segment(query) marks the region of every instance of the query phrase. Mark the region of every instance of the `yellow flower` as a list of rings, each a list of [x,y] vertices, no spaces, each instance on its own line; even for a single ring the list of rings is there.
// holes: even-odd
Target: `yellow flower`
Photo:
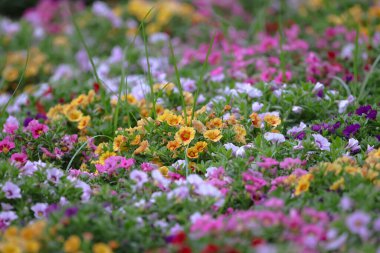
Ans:
[[[112,250],[107,244],[103,243],[97,243],[93,245],[92,252],[95,253],[110,253],[114,252]]]
[[[171,114],[166,117],[166,121],[170,126],[174,126],[182,124],[183,120],[182,116],[178,116],[173,114]]]
[[[15,81],[18,77],[19,75],[19,71],[14,67],[6,67],[3,71],[2,75],[5,80],[9,82]]]
[[[251,122],[252,120],[252,125],[256,128],[260,128],[261,126],[261,120],[258,114],[254,112],[250,115]]]
[[[301,176],[300,180],[299,180],[295,190],[295,196],[297,196],[304,192],[308,191],[310,186],[310,181],[312,178],[313,177],[312,174],[306,174],[302,176]]]
[[[105,160],[110,157],[115,156],[117,155],[115,154],[117,153],[108,151],[104,153],[99,157],[99,159],[98,163],[102,165],[104,165]]]
[[[115,137],[113,143],[113,150],[116,151],[122,151],[126,149],[125,145],[126,145],[127,138],[126,137],[122,135],[119,135]]]
[[[20,248],[21,247],[16,246],[14,243],[10,242],[6,244],[2,247],[1,252],[4,253],[20,253],[22,252]]]
[[[82,130],[86,128],[87,128],[88,124],[89,125],[91,118],[90,116],[85,116],[83,117],[82,117],[78,123],[77,129],[78,128],[80,130]]]
[[[208,130],[203,134],[205,138],[214,142],[218,142],[223,136],[221,133],[221,131],[217,129],[213,129],[215,130]]]
[[[36,253],[40,252],[40,250],[41,246],[39,242],[35,240],[29,240],[31,241],[27,241],[25,245],[26,252],[31,253]]]
[[[82,119],[83,113],[80,111],[76,109],[72,109],[72,110],[67,111],[66,116],[69,121],[74,122],[78,122]]]
[[[199,157],[199,153],[196,147],[190,147],[192,148],[188,148],[187,151],[187,157],[191,159],[195,159]]]
[[[67,253],[75,253],[79,251],[81,245],[81,241],[79,237],[76,235],[72,235],[65,241],[64,246],[64,251]]]
[[[107,143],[103,142],[99,144],[96,149],[94,153],[97,155],[99,155],[103,152],[107,145]]]
[[[233,128],[236,135],[235,134],[235,139],[237,142],[245,144],[246,142],[245,135],[246,137],[246,131],[244,127],[245,126],[239,125],[234,125],[234,127]]]
[[[175,135],[175,139],[184,145],[188,145],[193,140],[195,136],[195,132],[194,128],[190,127],[181,127],[177,133]]]
[[[170,140],[166,146],[170,151],[173,151],[179,148],[181,144],[179,141],[175,140],[171,141]]]
[[[140,154],[146,151],[146,150],[149,146],[149,143],[146,139],[144,142],[143,140],[140,144],[140,145],[134,152],[135,155]]]
[[[199,152],[203,152],[207,146],[207,142],[202,141],[198,141],[200,142],[197,142],[194,146],[195,149]]]
[[[61,104],[59,104],[55,106],[50,108],[47,114],[47,117],[52,120],[56,120],[60,118],[62,113],[63,113],[63,108]]]
[[[281,119],[278,117],[274,115],[268,114],[266,116],[265,114],[264,120],[269,126],[276,127],[281,124]]]
[[[4,236],[6,238],[16,237],[18,233],[18,228],[14,226],[11,226],[5,231]]]
[[[168,177],[169,170],[167,166],[161,166],[159,169],[160,173],[165,177]]]
[[[141,140],[141,135],[136,135],[134,139],[131,141],[131,145],[136,145],[140,144]]]
[[[193,128],[200,133],[202,133],[202,134],[207,130],[203,123],[201,121],[197,120],[193,120],[192,123]]]
[[[221,118],[216,118],[212,119],[206,123],[207,128],[212,129],[218,128],[219,129],[223,127],[223,122]]]
[[[70,104],[74,106],[80,106],[84,107],[88,105],[89,102],[88,99],[87,95],[83,94],[82,94],[76,98],[72,100]]]
[[[344,189],[344,185],[345,181],[343,177],[342,177],[336,181],[330,186],[330,190],[336,191],[336,190],[340,189]]]

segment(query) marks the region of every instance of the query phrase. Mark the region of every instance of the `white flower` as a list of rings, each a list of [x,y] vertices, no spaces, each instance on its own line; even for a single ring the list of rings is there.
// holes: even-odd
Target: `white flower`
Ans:
[[[255,102],[252,104],[252,110],[253,112],[257,112],[261,110],[264,105],[263,103]]]
[[[264,138],[268,141],[272,142],[273,143],[281,143],[285,142],[285,138],[283,134],[277,133],[268,132],[264,134]]]
[[[130,179],[136,182],[136,186],[139,188],[141,188],[147,181],[148,183],[148,175],[144,172],[140,170],[133,170],[130,174]]]

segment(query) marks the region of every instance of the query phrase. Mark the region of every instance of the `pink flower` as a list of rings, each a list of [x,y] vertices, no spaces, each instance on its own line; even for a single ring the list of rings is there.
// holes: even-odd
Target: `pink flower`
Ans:
[[[27,131],[31,132],[32,135],[34,139],[35,139],[39,138],[42,134],[46,133],[49,129],[49,128],[47,125],[39,123],[37,120],[32,120],[27,126],[25,129]]]
[[[5,197],[8,199],[14,199],[21,198],[21,191],[19,187],[15,184],[9,181],[7,182],[6,182],[2,188],[2,190],[5,194]]]
[[[17,167],[21,167],[22,166],[27,162],[28,156],[26,154],[22,153],[15,153],[13,154],[12,154],[10,159],[12,164]]]
[[[4,140],[0,141],[0,153],[2,153],[6,154],[11,150],[15,148],[15,143],[9,140],[9,138],[5,138]]]
[[[280,163],[280,168],[287,169],[296,168],[294,167],[300,166],[304,163],[298,158],[286,158],[281,162]]]
[[[371,219],[371,218],[368,214],[361,211],[357,211],[346,218],[346,224],[348,228],[352,233],[360,235],[363,239],[364,239],[368,238],[369,234],[368,227],[367,227]]]
[[[6,228],[10,225],[12,221],[17,219],[18,217],[15,212],[11,211],[2,211],[4,212],[0,212],[0,230],[2,230]]]
[[[106,173],[110,174],[114,173],[117,169],[122,168],[126,169],[127,170],[134,165],[135,161],[134,159],[126,159],[125,157],[119,156],[113,156],[106,159],[103,165],[101,164],[99,164],[95,165],[97,170],[101,173]]]
[[[272,167],[276,166],[280,163],[274,159],[270,158],[262,157],[263,162],[257,162],[257,165],[262,168],[268,169]]]
[[[14,134],[19,127],[19,124],[16,118],[12,116],[9,116],[6,121],[4,125],[3,132],[6,133],[10,134]]]

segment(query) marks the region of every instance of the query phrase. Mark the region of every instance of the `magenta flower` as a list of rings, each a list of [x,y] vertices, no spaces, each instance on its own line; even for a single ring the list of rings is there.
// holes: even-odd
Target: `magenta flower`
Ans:
[[[6,182],[2,188],[2,190],[5,194],[5,197],[8,199],[14,199],[21,198],[21,191],[19,187],[15,184],[9,181],[7,182]]]
[[[286,158],[281,162],[280,163],[280,168],[287,169],[296,168],[294,167],[300,166],[304,163],[298,158]]]
[[[5,138],[4,140],[0,141],[0,153],[2,153],[6,154],[11,150],[15,148],[15,143],[9,140],[9,138]]]
[[[46,216],[46,212],[49,206],[47,203],[38,203],[34,205],[31,208],[31,209],[34,213],[34,216],[39,219],[40,219]]]
[[[126,159],[125,157],[119,156],[111,156],[104,161],[104,164],[97,164],[95,165],[97,170],[101,173],[106,173],[110,174],[114,173],[117,169],[122,168],[127,170],[134,165],[135,161],[134,159]]]
[[[19,168],[20,167],[24,165],[27,161],[28,157],[26,154],[22,153],[14,153],[13,155],[12,153],[10,160],[13,165]]]
[[[276,166],[280,163],[278,161],[272,158],[270,158],[262,157],[263,162],[257,162],[257,165],[262,168],[268,169],[272,167]]]
[[[312,136],[314,137],[315,143],[317,147],[321,150],[330,151],[330,146],[331,144],[326,138],[319,134],[313,134]]]
[[[49,129],[49,128],[47,125],[39,123],[37,120],[32,120],[27,126],[25,129],[27,131],[31,132],[32,135],[34,139],[35,139],[39,138],[42,134],[46,133]]]
[[[4,133],[13,134],[16,132],[19,127],[19,123],[17,119],[15,117],[11,116],[9,116],[6,121],[4,125],[3,131]]]

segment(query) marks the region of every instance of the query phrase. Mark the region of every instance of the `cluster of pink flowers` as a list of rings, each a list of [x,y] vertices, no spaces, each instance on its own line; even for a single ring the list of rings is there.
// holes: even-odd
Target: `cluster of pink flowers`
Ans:
[[[106,173],[110,175],[114,173],[119,169],[124,169],[128,170],[130,168],[135,164],[135,160],[131,158],[129,159],[126,158],[121,156],[111,156],[104,161],[104,164],[96,164],[95,166],[98,172],[101,173]]]

